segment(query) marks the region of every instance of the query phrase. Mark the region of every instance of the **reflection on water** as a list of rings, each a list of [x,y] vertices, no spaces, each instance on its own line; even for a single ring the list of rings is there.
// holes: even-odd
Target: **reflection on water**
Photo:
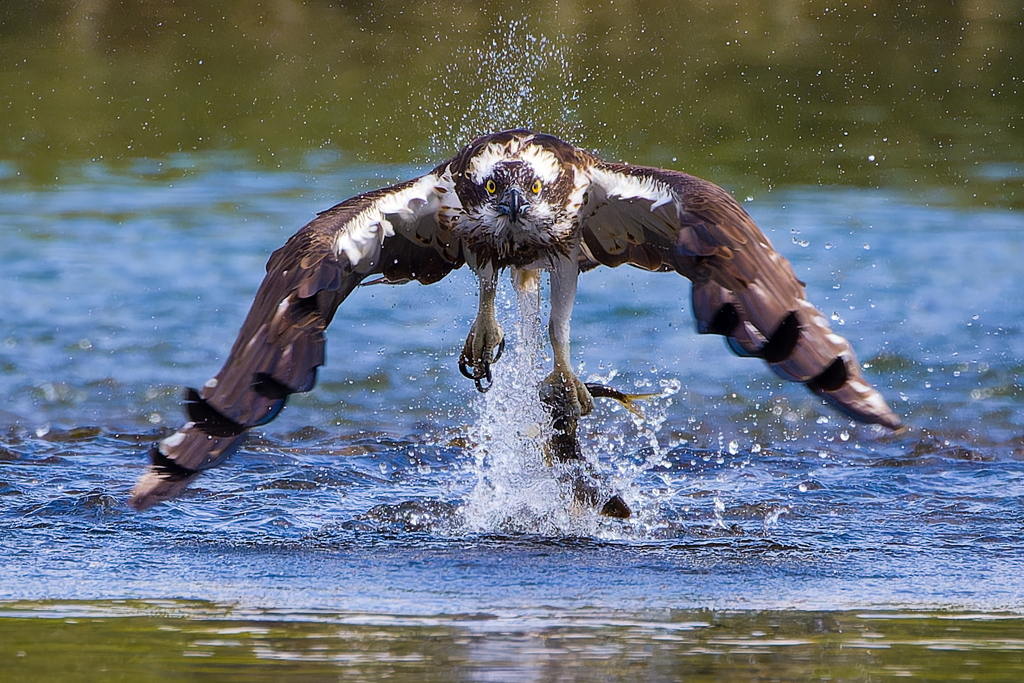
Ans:
[[[569,680],[606,680],[610,681],[891,680],[909,677],[924,680],[1014,681],[1024,663],[1024,621],[1019,616],[919,613],[654,611],[640,615],[575,614],[568,618],[555,614],[515,617],[487,614],[442,615],[409,619],[369,619],[356,615],[241,612],[210,604],[169,602],[13,604],[0,611],[0,658],[8,675],[21,680],[85,680],[130,678],[148,680],[272,681],[299,674],[308,679],[460,681],[488,679],[542,681]]]

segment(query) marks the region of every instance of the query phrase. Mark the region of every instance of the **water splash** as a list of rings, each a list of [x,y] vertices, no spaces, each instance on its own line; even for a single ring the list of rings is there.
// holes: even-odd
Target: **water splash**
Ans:
[[[481,395],[477,401],[478,416],[469,431],[476,483],[462,511],[468,531],[562,533],[575,527],[554,469],[545,464],[543,445],[552,432],[551,421],[540,401],[537,388],[543,376],[541,356],[544,340],[541,323],[539,291],[525,292],[517,290],[514,324],[506,355],[494,368],[494,382],[489,392]]]
[[[772,506],[767,509],[762,524],[762,534],[766,536],[770,535],[775,528],[779,525],[779,520],[782,515],[790,513],[789,506]]]
[[[581,422],[580,435],[585,463],[549,464],[543,448],[553,432],[551,419],[539,398],[538,386],[548,370],[543,358],[547,340],[543,332],[539,291],[516,291],[515,304],[505,297],[504,304],[513,322],[506,355],[495,367],[492,389],[476,401],[477,416],[467,435],[473,458],[470,466],[475,483],[459,513],[466,532],[533,533],[547,535],[579,535],[609,537],[647,537],[650,530],[661,525],[659,496],[634,485],[653,469],[671,469],[667,449],[660,444],[657,436],[666,418],[671,398],[681,388],[678,380],[660,380],[657,389],[641,382],[634,387],[653,396],[644,406],[642,418],[610,400]],[[616,493],[624,497],[635,515],[628,523],[601,517],[596,510],[575,501],[571,481],[592,476],[605,495]],[[610,383],[616,374],[613,370],[606,375],[588,375],[587,381]]]
[[[434,108],[425,112],[430,121],[432,155],[445,154],[481,134],[504,129],[528,128],[569,138],[577,137],[580,125],[577,107],[579,94],[570,57],[576,39],[563,34],[555,37],[539,36],[528,29],[522,20],[505,20],[499,15],[488,38],[481,42],[485,47],[459,46],[451,62],[440,66],[433,85],[440,91],[440,96],[433,97]]]

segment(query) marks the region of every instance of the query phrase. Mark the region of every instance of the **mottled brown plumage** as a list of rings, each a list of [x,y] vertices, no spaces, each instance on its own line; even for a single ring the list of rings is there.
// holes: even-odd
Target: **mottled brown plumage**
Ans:
[[[674,271],[693,281],[692,302],[699,332],[724,335],[735,353],[764,359],[780,377],[802,383],[851,418],[896,429],[901,422],[864,378],[849,342],[832,332],[824,316],[805,300],[804,286],[739,204],[719,186],[681,172],[607,162],[551,136],[516,129],[479,138],[424,176],[352,198],[318,215],[270,257],[265,278],[223,369],[200,390],[187,390],[187,424],[151,450],[152,466],[134,489],[131,503],[140,510],[177,494],[203,470],[218,465],[240,445],[247,430],[273,420],[290,394],[309,391],[324,360],[325,331],[340,303],[368,276],[388,283],[435,282],[466,263],[477,273],[481,284],[480,309],[459,362],[484,391],[504,341],[493,311],[495,281],[501,269],[548,270],[552,272],[551,338],[555,367],[541,391],[555,418],[572,423],[591,409],[591,395],[569,367],[568,332],[577,275],[598,265],[630,265],[656,272]]]

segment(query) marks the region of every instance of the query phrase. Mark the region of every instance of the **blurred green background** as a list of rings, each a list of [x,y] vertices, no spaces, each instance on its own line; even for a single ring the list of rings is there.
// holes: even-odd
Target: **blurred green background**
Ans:
[[[918,194],[926,201],[978,206],[1024,206],[1024,9],[1019,1],[929,2],[632,2],[628,0],[517,2],[352,2],[277,0],[265,2],[50,0],[43,2],[0,2],[0,183],[49,184],[91,162],[125,166],[139,159],[230,150],[258,168],[298,168],[310,154],[330,152],[346,163],[429,165],[450,154],[474,134],[521,125],[542,129],[619,160],[681,168],[725,184],[736,192],[756,194],[781,186],[831,184],[891,188]]]

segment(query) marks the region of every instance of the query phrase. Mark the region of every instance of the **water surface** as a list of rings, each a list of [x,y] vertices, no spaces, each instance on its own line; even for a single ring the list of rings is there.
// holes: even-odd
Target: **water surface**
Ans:
[[[779,611],[785,628],[853,610],[888,610],[922,620],[929,634],[946,633],[930,614],[984,614],[971,628],[1024,609],[1019,542],[1024,498],[1020,405],[1019,218],[1012,212],[930,207],[877,190],[793,190],[746,204],[749,211],[791,259],[814,299],[853,340],[867,371],[912,429],[899,437],[849,423],[798,387],[784,384],[756,361],[732,357],[719,339],[697,337],[690,318],[687,283],[672,276],[622,269],[584,275],[574,325],[575,354],[584,374],[632,391],[669,391],[647,406],[647,424],[604,402],[583,424],[589,451],[638,514],[627,523],[569,510],[549,469],[483,455],[472,444],[499,402],[509,399],[516,366],[514,354],[501,366],[496,390],[484,397],[458,375],[455,360],[473,313],[475,283],[464,273],[435,286],[366,287],[345,304],[329,333],[328,361],[316,390],[296,400],[224,467],[203,476],[185,497],[140,515],[126,507],[126,493],[146,464],[144,448],[180,422],[179,387],[215,373],[242,320],[265,257],[331,188],[358,185],[366,169],[311,166],[306,173],[251,174],[225,158],[188,157],[143,176],[87,165],[59,191],[19,187],[0,203],[9,225],[3,272],[15,319],[0,348],[4,387],[2,595],[18,633],[27,614],[56,617],[32,626],[55,638],[65,629],[64,610],[85,610],[90,638],[114,637],[104,629],[141,629],[158,637],[163,619],[205,622],[181,600],[195,600],[231,624],[196,627],[235,630],[238,617],[294,621],[317,633],[319,619],[373,624],[409,646],[432,639],[434,626],[404,626],[425,617],[456,638],[482,639],[498,649],[511,632],[546,641],[588,619],[585,636],[623,643],[620,628],[640,628],[650,644],[678,628],[673,615],[740,610],[736,648],[744,649],[760,610]],[[248,641],[211,650],[211,657],[254,657],[264,650]],[[167,616],[155,617],[148,602],[122,613],[118,600],[170,600]],[[506,286],[502,319],[514,338],[517,311]],[[513,668],[535,664],[528,648],[511,657]],[[809,635],[813,652],[832,646]],[[997,647],[999,662],[1018,650]],[[669,659],[692,652],[669,648]],[[564,661],[582,661],[571,647]]]

